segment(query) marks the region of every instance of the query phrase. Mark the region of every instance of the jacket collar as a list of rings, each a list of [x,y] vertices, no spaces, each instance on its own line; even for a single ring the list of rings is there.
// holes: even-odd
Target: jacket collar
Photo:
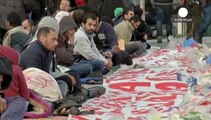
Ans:
[[[36,41],[45,52],[47,54],[51,53],[51,51],[46,48],[42,43],[40,40],[36,40]]]

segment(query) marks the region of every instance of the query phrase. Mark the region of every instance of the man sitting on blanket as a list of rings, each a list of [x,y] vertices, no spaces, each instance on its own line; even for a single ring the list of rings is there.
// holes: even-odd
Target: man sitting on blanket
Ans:
[[[38,29],[37,34],[37,39],[39,40],[36,40],[29,45],[22,53],[21,56],[20,65],[21,65],[23,69],[28,69],[26,68],[34,67],[44,71],[48,73],[52,73],[53,70],[54,72],[55,66],[53,63],[52,67],[54,69],[50,69],[51,62],[54,61],[53,57],[53,53],[55,50],[58,44],[57,42],[58,34],[55,30],[55,29],[48,27],[42,27]],[[77,73],[70,74],[66,74],[59,72],[57,72],[57,76],[54,76],[54,78],[58,81],[60,81],[59,86],[62,92],[63,96],[65,96],[69,93],[73,94],[72,93],[73,91],[78,92],[82,92],[83,89],[82,89],[80,81],[78,76]],[[99,95],[94,93],[102,93],[98,91],[100,90],[95,88],[93,89],[87,90],[83,90],[86,92],[84,94],[85,98],[88,97],[95,97]],[[73,90],[77,88],[77,91]],[[56,20],[52,18],[51,20]]]
[[[81,56],[85,59],[83,60],[92,61],[100,61],[101,64],[99,64],[95,67],[99,67],[103,72],[104,67],[107,67],[105,68],[110,69],[111,68],[113,64],[111,58],[112,55],[108,52],[103,54],[107,54],[108,57],[106,58],[101,54],[97,48],[95,43],[94,42],[93,38],[94,36],[94,32],[96,28],[96,25],[97,19],[96,15],[92,14],[93,13],[89,13],[85,15],[82,20],[82,24],[80,28],[79,28],[75,34],[74,47],[74,54],[80,56]],[[96,62],[92,62],[95,64],[96,64]]]
[[[60,30],[58,42],[58,46],[56,48],[56,56],[59,67],[57,68],[62,69],[66,68],[65,72],[69,73],[74,71],[77,72],[82,79],[81,80],[82,83],[91,83],[95,82],[96,83],[98,81],[93,81],[93,79],[98,79],[99,81],[103,81],[99,79],[102,79],[103,77],[101,69],[103,68],[99,67],[102,63],[100,61],[96,60],[82,60],[78,61],[76,60],[81,59],[73,55],[74,41],[75,28],[77,27],[76,23],[75,22],[71,16],[66,16],[62,18],[59,24],[60,26]],[[97,71],[101,72],[98,76],[95,76],[95,78],[90,77],[93,72],[97,72]],[[85,80],[88,76],[90,79]],[[83,81],[84,80],[86,81]]]

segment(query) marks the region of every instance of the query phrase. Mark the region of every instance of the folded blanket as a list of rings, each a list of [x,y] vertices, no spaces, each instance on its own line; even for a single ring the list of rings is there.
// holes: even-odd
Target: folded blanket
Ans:
[[[42,98],[48,101],[55,101],[62,98],[61,90],[60,89],[55,79],[49,74],[39,69],[35,68],[29,68],[23,71],[26,81],[28,88],[33,90],[40,94]]]

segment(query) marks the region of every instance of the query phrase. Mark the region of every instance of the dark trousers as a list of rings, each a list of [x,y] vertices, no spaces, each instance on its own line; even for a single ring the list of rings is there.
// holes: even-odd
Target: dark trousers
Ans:
[[[203,9],[203,14],[200,25],[198,31],[198,35],[201,39],[203,37],[207,29],[211,23],[211,3],[207,4]]]
[[[172,29],[172,19],[171,21],[172,13],[172,5],[156,5],[157,15],[157,19],[156,23],[157,29],[157,36],[163,36],[163,28],[162,30],[163,21],[167,22],[166,23],[166,27],[167,35],[168,36],[173,34]]]
[[[3,112],[3,114],[1,116],[1,120],[21,120],[23,119],[25,114],[27,110],[27,103],[25,99],[19,96],[15,97],[10,97],[6,98],[8,108],[7,106],[7,108],[5,112]]]
[[[193,16],[192,17],[193,21],[192,22],[188,22],[187,25],[187,38],[194,37],[196,34],[199,27],[202,14],[202,6],[198,4],[194,4],[192,10],[193,8]]]

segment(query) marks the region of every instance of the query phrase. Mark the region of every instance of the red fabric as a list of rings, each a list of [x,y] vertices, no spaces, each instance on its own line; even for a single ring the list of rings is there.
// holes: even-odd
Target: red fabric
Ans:
[[[75,0],[75,2],[78,7],[82,6],[86,6],[87,5],[86,0]]]
[[[0,56],[5,56],[12,62],[13,66],[12,65],[13,69],[13,79],[8,89],[4,91],[5,95],[5,97],[9,97],[20,96],[24,98],[28,101],[30,96],[29,97],[29,93],[24,76],[22,70],[18,65],[20,57],[19,53],[13,49],[9,47],[5,46],[0,46]]]

